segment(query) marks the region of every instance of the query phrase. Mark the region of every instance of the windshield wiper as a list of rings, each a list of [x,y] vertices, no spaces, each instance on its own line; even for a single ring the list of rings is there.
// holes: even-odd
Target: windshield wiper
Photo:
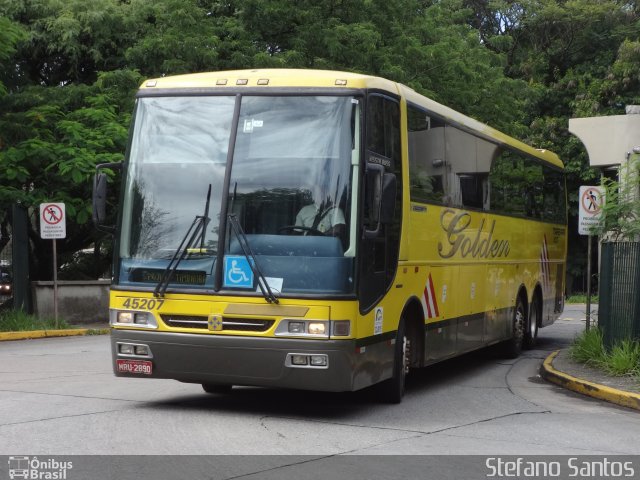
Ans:
[[[271,289],[264,275],[258,266],[256,258],[251,249],[247,238],[235,214],[228,214],[228,219],[244,255],[248,262],[251,269],[258,280],[258,285],[266,301],[270,303],[278,304],[280,302]]]
[[[163,297],[169,284],[174,276],[180,263],[186,256],[200,241],[200,248],[196,249],[199,253],[204,252],[204,243],[206,232],[206,228],[210,220],[208,216],[211,193],[211,184],[209,184],[206,201],[204,216],[196,215],[192,223],[182,239],[179,246],[175,251],[172,257],[154,290],[154,297]]]

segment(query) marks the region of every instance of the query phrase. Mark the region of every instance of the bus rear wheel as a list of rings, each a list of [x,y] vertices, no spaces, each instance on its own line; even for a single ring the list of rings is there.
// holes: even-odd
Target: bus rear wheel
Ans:
[[[509,358],[517,358],[522,352],[524,342],[526,321],[527,321],[525,304],[519,295],[514,311],[512,323],[512,337],[504,343],[504,355]]]
[[[538,330],[541,314],[541,309],[539,300],[538,296],[534,296],[530,309],[528,322],[527,323],[528,327],[524,337],[524,348],[531,349],[535,347],[537,342]]]
[[[205,383],[201,385],[203,389],[206,393],[215,394],[226,394],[230,393],[232,389],[232,385],[226,384],[219,384]]]
[[[395,342],[394,355],[393,375],[390,379],[386,380],[379,385],[379,389],[382,399],[385,403],[396,404],[401,402],[405,392],[405,382],[409,367],[410,355],[410,341],[406,333],[405,319],[401,319],[399,324]]]

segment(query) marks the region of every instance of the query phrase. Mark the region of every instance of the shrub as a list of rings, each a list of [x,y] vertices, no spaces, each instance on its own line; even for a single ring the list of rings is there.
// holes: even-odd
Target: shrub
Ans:
[[[585,364],[598,367],[602,366],[606,357],[606,353],[603,342],[603,335],[599,328],[592,328],[588,331],[585,331],[575,339],[574,343],[571,347],[569,353],[572,359]]]

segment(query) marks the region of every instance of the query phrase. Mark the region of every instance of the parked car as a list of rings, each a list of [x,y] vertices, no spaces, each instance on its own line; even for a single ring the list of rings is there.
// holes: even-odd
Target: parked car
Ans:
[[[5,271],[0,270],[0,296],[12,296],[12,279],[9,273]]]

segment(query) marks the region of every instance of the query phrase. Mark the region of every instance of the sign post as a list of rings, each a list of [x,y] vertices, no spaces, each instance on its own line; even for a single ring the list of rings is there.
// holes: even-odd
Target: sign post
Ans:
[[[53,296],[54,304],[54,315],[56,326],[58,326],[58,306],[57,263],[57,252],[56,239],[62,238],[66,238],[66,224],[65,203],[42,203],[40,206],[40,235],[42,239],[52,239],[53,243],[53,274],[54,292]]]
[[[591,258],[592,240],[591,229],[597,225],[602,215],[602,209],[604,205],[604,192],[601,186],[581,186],[579,192],[579,220],[578,225],[579,235],[588,235],[587,256],[587,288],[586,311],[586,322],[585,329],[589,332],[591,320]]]

